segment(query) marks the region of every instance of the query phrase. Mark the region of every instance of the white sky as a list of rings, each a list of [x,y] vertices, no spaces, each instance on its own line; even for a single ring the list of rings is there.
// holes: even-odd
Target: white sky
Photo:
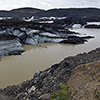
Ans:
[[[44,9],[59,8],[64,8],[75,7],[79,8],[80,7],[96,7],[100,8],[100,0],[0,0],[0,10],[10,10],[16,8],[24,7],[28,7],[39,8]]]

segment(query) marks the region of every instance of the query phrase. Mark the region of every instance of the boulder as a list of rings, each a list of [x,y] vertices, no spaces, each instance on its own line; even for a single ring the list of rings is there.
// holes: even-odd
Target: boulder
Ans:
[[[51,96],[51,94],[49,93],[45,94],[44,94],[39,97],[38,100],[49,100]]]

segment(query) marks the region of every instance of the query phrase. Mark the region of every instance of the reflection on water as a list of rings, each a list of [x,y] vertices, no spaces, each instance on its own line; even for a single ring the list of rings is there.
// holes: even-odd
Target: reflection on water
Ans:
[[[74,29],[74,31],[82,33],[85,33],[90,35],[94,35],[95,37],[94,39],[90,39],[89,42],[86,43],[81,45],[72,45],[60,44],[56,44],[48,43],[42,44],[41,43],[42,47],[38,47],[34,46],[26,45],[24,47],[26,51],[21,55],[18,56],[4,57],[0,60],[2,60],[0,63],[0,88],[4,87],[8,85],[18,84],[19,83],[25,80],[32,78],[33,74],[37,71],[46,69],[47,68],[52,64],[62,58],[78,54],[78,53],[87,52],[100,46],[100,30],[98,29]]]

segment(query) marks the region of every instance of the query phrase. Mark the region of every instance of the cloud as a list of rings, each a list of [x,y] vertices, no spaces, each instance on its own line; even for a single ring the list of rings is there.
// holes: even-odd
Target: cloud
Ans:
[[[0,0],[0,10],[10,10],[16,8],[24,7],[28,7],[39,8],[44,9],[59,8],[64,8],[75,7],[79,8],[80,7],[99,7],[100,9],[100,0]]]

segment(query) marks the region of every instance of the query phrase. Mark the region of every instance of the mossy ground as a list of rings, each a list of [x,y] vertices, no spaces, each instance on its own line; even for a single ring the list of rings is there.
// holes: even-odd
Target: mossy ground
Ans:
[[[69,100],[70,92],[69,94],[68,89],[69,87],[65,85],[60,85],[61,89],[57,94],[56,92],[53,96],[52,94],[52,98],[49,100]]]

